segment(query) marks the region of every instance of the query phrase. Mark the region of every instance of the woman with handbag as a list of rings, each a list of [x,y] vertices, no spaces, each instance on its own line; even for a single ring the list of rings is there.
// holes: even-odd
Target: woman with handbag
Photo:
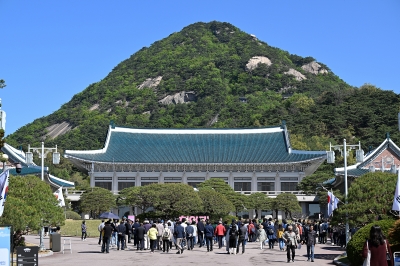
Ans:
[[[368,266],[393,266],[394,262],[389,242],[385,238],[380,227],[376,225],[372,225],[370,232],[370,236],[364,245],[363,252],[363,258],[365,258],[363,265]]]

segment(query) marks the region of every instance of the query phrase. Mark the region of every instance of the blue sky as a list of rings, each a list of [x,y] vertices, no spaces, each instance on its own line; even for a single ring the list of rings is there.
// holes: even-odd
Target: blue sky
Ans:
[[[90,84],[101,80],[119,63],[145,46],[149,46],[156,41],[164,38],[190,24],[201,21],[206,22],[216,20],[230,23],[250,34],[254,34],[261,40],[271,45],[301,56],[311,56],[325,64],[337,75],[351,85],[359,87],[365,83],[370,83],[384,90],[392,90],[400,94],[399,72],[400,52],[400,0],[376,1],[290,1],[227,1],[219,0],[185,1],[127,1],[79,0],[61,1],[48,0],[34,1],[24,1],[0,0],[0,27],[2,35],[0,43],[0,78],[6,81],[7,87],[0,91],[3,109],[7,114],[6,135],[31,122],[38,118],[49,115],[71,99],[73,95],[82,91]]]

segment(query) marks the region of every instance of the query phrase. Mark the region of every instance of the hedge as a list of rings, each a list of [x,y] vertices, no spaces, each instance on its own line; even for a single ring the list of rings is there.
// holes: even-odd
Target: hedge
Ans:
[[[83,219],[80,217],[82,216],[77,213],[73,211],[67,211],[65,212],[66,218],[66,219],[79,220]]]
[[[369,236],[372,225],[377,225],[381,227],[383,233],[387,238],[389,230],[394,226],[395,220],[389,219],[387,220],[382,220],[371,223],[363,227],[356,232],[348,243],[347,248],[347,257],[350,262],[352,266],[356,266],[364,264],[363,263],[362,251],[366,240]]]

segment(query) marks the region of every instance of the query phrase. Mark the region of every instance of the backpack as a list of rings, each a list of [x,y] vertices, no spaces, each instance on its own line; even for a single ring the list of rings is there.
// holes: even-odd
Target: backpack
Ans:
[[[162,237],[164,240],[168,240],[170,236],[170,231],[168,230],[164,230],[164,232],[162,236]]]
[[[236,230],[236,226],[233,226],[230,230],[230,236],[235,236],[237,231]]]
[[[267,228],[267,234],[269,235],[273,235],[274,234],[274,230],[271,228]]]

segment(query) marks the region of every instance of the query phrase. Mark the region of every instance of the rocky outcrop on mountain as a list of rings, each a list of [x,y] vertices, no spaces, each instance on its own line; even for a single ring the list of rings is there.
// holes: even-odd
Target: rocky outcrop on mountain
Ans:
[[[327,70],[322,68],[321,65],[314,61],[312,62],[311,62],[302,66],[302,69],[306,71],[316,75],[319,74],[327,74],[328,72]]]
[[[196,96],[194,92],[191,91],[189,92],[182,91],[173,95],[169,95],[165,97],[159,101],[162,104],[179,104],[191,102],[196,100]]]
[[[46,128],[47,134],[42,138],[44,139],[48,139],[46,138],[53,139],[59,136],[63,135],[68,132],[72,129],[72,126],[68,123],[64,121],[65,122],[55,124]]]
[[[99,104],[95,104],[89,108],[89,111],[93,111],[99,108]]]
[[[254,69],[258,66],[259,63],[265,64],[269,66],[273,64],[272,63],[270,59],[264,56],[255,56],[251,58],[246,65],[246,69],[250,71]]]
[[[153,78],[149,78],[147,79],[140,85],[138,87],[139,90],[145,88],[153,88],[157,87],[160,83],[163,77],[162,76],[158,76],[158,77],[151,79]]]
[[[290,70],[289,68],[289,71],[283,73],[285,74],[294,76],[296,80],[301,81],[307,79],[303,74],[296,70],[291,68]]]

